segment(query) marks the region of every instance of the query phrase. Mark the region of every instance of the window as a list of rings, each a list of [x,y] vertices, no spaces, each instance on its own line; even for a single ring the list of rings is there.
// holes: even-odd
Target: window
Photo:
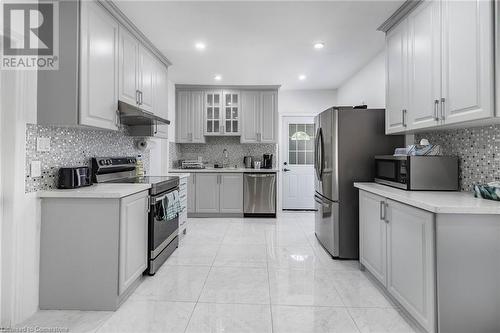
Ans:
[[[314,124],[289,124],[288,132],[289,142],[289,157],[288,162],[292,165],[310,165],[314,164]]]

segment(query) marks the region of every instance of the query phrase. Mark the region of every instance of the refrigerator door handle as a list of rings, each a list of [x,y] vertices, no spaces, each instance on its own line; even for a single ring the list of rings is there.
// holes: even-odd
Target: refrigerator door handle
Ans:
[[[316,132],[315,140],[314,145],[314,166],[316,177],[319,181],[320,180],[319,173],[319,167],[318,148],[318,141],[320,129],[319,127]]]
[[[323,159],[324,155],[324,149],[323,136],[321,128],[319,130],[319,136],[318,140],[319,148],[319,179],[322,180],[322,178],[324,170],[324,163]]]

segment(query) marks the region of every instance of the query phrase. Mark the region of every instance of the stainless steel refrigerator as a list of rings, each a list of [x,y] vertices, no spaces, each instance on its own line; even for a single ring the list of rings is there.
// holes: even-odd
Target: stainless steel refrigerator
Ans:
[[[393,136],[385,135],[385,109],[356,109],[352,107],[333,107],[319,114],[315,119],[315,200],[316,204],[315,227],[316,237],[322,245],[334,258],[355,259],[359,258],[359,224],[358,191],[353,186],[353,182],[360,181],[373,181],[375,168],[374,156],[382,154],[392,154],[395,147],[404,147],[404,136],[398,135]]]

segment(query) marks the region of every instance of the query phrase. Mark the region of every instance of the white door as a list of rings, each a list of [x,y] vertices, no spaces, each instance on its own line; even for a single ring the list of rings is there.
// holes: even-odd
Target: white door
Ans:
[[[441,92],[441,33],[440,2],[430,1],[425,2],[414,10],[410,15],[408,19],[409,25],[409,43],[408,48],[409,54],[408,61],[409,69],[408,73],[409,77],[409,104],[408,119],[409,127],[413,129],[429,127],[438,125],[440,121],[439,108]]]
[[[118,24],[99,4],[92,2],[84,2],[82,7],[80,76],[80,124],[102,128],[116,130],[117,126],[118,77]]]
[[[473,1],[442,1],[443,29],[443,83],[442,106],[444,110],[445,123],[449,124],[492,117],[494,112],[493,83],[494,76],[493,55],[493,1],[485,1],[475,0]]]
[[[407,109],[407,67],[408,21],[404,20],[397,26],[393,28],[387,33],[386,40],[386,97],[387,101],[386,110],[386,134],[405,131],[407,126],[405,110]]]
[[[282,193],[283,201],[283,209],[288,210],[311,210],[315,208],[314,201],[314,117],[306,117],[284,116],[282,119],[283,138],[282,139],[282,153],[283,189]]]

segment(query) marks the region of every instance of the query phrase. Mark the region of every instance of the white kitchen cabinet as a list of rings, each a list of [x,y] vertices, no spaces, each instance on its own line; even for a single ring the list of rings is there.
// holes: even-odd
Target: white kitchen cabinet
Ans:
[[[204,115],[204,135],[222,135],[222,127],[221,129],[223,119],[222,114],[222,90],[206,90],[204,96],[205,94]]]
[[[387,199],[387,223],[387,288],[390,294],[395,297],[414,318],[429,332],[434,332],[436,324],[436,306],[435,272],[434,227],[434,215],[429,212]]]
[[[196,181],[195,185],[196,191],[195,199],[196,203],[196,213],[219,213],[219,175],[214,173],[198,173],[196,176]]]
[[[155,61],[154,57],[147,49],[140,45],[138,58],[139,60],[139,89],[140,107],[145,110],[153,113],[157,115],[157,110],[154,110],[153,106],[153,102],[155,79]]]
[[[196,181],[196,175],[195,173],[191,173],[187,183],[187,211],[188,213],[192,213],[196,211],[196,185],[195,187]]]
[[[219,191],[220,199],[220,213],[243,213],[243,174],[239,173],[223,173],[219,175],[220,185],[220,193]]]
[[[146,191],[126,197],[120,201],[120,236],[119,259],[119,294],[121,294],[147,269],[148,237],[148,192]]]
[[[204,118],[204,92],[201,90],[177,90],[176,95],[176,143],[205,143],[203,120]]]
[[[429,1],[423,3],[414,10],[408,17],[408,27],[409,31],[408,38],[408,84],[409,88],[408,93],[409,98],[408,103],[408,128],[413,129],[423,128],[437,126],[440,122],[441,74],[441,41],[440,36],[441,22],[440,3],[437,1]]]
[[[387,268],[386,255],[387,247],[386,234],[387,224],[383,216],[386,210],[386,206],[385,198],[365,191],[359,191],[359,224],[360,259],[360,263],[366,267],[384,286],[387,282]]]
[[[240,99],[240,95],[238,91],[223,91],[223,103],[224,105],[223,110],[222,135],[240,135]]]
[[[406,19],[387,33],[386,40],[386,92],[387,96],[386,109],[386,134],[404,131],[407,127],[406,118],[406,114],[408,107],[408,66],[407,62],[408,46],[408,20]]]
[[[260,103],[260,91],[241,91],[241,114],[242,122],[241,137],[240,139],[241,143],[257,143],[259,139],[260,125],[260,112],[261,108]]]
[[[277,134],[277,91],[241,91],[241,98],[242,130],[240,141],[242,143],[256,143],[260,142],[267,143],[275,143]]]
[[[468,122],[472,124],[477,121],[494,117],[494,46],[493,1],[472,0],[460,1],[435,1],[423,1],[405,18],[386,34],[386,54],[387,60],[386,133],[399,133]]]
[[[259,134],[259,141],[265,143],[275,143],[277,134],[277,100],[278,96],[277,91],[265,91],[261,93],[261,103],[262,105],[260,126],[261,124],[261,130]]]
[[[443,29],[442,33],[443,47],[443,79],[442,106],[444,110],[444,123],[448,124],[487,118],[494,116],[494,75],[493,54],[494,44],[493,9],[494,1],[469,0],[467,1],[442,1]]]
[[[120,43],[119,50],[119,92],[120,100],[132,105],[138,104],[139,100],[138,92],[139,90],[139,68],[138,70],[139,42],[124,28],[120,26],[119,33],[119,39]]]
[[[119,25],[100,5],[94,2],[81,2],[81,48],[80,71],[80,103],[79,124],[114,130],[118,129],[118,115],[117,111],[118,91],[118,71]]]
[[[166,67],[159,61],[155,60],[155,69],[154,76],[155,74],[154,95],[154,102],[153,107],[156,115],[164,119],[168,119],[168,71]],[[164,124],[157,124],[155,127],[156,135],[154,135],[158,137],[168,139],[168,125]]]

